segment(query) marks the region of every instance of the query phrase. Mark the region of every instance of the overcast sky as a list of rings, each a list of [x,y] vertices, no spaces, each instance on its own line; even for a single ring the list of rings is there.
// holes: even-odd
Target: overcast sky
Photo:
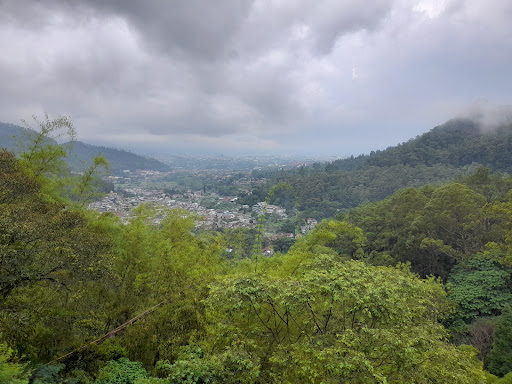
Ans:
[[[18,124],[22,120],[46,111],[52,116],[69,115],[75,123],[81,141],[149,151],[193,151],[232,153],[269,152],[344,155],[365,153],[402,142],[452,118],[476,109],[491,109],[512,104],[512,1],[506,0],[214,0],[0,0],[0,121]]]

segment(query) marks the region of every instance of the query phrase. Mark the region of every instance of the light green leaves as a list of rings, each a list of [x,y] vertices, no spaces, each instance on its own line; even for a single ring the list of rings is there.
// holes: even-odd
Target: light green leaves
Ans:
[[[340,262],[331,256],[320,256],[302,264],[293,277],[272,278],[259,275],[229,277],[213,285],[206,301],[210,323],[210,345],[217,353],[228,348],[239,339],[246,340],[246,351],[260,361],[260,369],[278,382],[304,382],[319,383],[335,382],[341,378],[346,383],[386,383],[420,382],[433,357],[450,347],[445,341],[445,330],[436,320],[446,310],[443,301],[445,295],[441,285],[434,280],[421,280],[403,268],[373,267],[357,261]],[[474,356],[474,352],[453,352],[463,359],[465,353]],[[454,370],[454,382],[463,382],[455,378],[461,371]]]

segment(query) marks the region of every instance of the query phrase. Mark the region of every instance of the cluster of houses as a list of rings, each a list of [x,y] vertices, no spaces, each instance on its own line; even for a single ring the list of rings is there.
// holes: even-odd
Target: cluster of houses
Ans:
[[[182,194],[168,194],[161,190],[151,190],[139,188],[126,189],[127,194],[123,196],[115,192],[111,192],[101,200],[89,204],[89,208],[101,212],[111,212],[120,217],[123,222],[128,222],[133,216],[133,209],[142,203],[149,204],[155,208],[157,213],[152,220],[157,225],[165,215],[164,210],[178,208],[184,209],[203,218],[196,222],[196,228],[208,229],[227,228],[255,228],[257,224],[257,218],[253,217],[254,213],[258,215],[265,214],[274,214],[283,219],[287,217],[285,209],[278,206],[260,202],[251,207],[247,206],[239,206],[241,211],[215,209],[203,207],[199,202],[201,197],[201,192],[189,192]],[[300,229],[301,234],[306,234],[312,230],[318,222],[309,217]],[[287,233],[270,234],[270,240],[275,240],[282,237],[287,237],[291,238],[300,237],[300,234]],[[219,202],[236,202],[236,198],[220,197]],[[245,212],[254,212],[252,216]]]
[[[287,216],[286,211],[285,209],[275,205],[268,204],[265,202],[259,202],[252,207],[252,211],[256,212],[258,215],[265,214],[274,214],[282,218],[286,218]]]
[[[132,209],[143,203],[148,203],[154,206],[156,210],[167,208],[182,208],[203,218],[203,220],[197,222],[197,227],[208,229],[221,228],[254,227],[256,226],[255,220],[249,215],[236,211],[230,211],[210,209],[201,206],[196,200],[201,196],[199,192],[173,195],[166,194],[161,190],[150,190],[136,188],[132,189],[127,189],[128,197],[124,197],[114,192],[112,192],[99,201],[95,202],[89,204],[89,208],[101,212],[111,212],[119,216],[125,222],[129,221],[132,214]],[[153,221],[158,224],[163,215],[156,215]]]

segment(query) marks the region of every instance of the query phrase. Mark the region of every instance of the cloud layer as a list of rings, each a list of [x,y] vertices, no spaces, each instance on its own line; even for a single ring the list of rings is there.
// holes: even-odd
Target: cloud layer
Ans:
[[[34,114],[69,114],[78,126],[80,140],[148,150],[255,151],[326,153],[339,155],[356,154],[392,145],[416,135],[464,111],[477,100],[485,99],[496,105],[509,104],[512,78],[507,67],[512,57],[512,4],[498,0],[420,0],[326,1],[296,0],[214,1],[61,0],[34,1],[0,0],[0,46],[4,54],[0,58],[0,121],[15,123]]]

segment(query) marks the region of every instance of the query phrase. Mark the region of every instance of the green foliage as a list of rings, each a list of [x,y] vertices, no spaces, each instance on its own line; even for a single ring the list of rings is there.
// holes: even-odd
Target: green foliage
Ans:
[[[28,382],[29,375],[24,364],[20,364],[11,360],[13,360],[13,350],[4,343],[0,343],[0,383],[21,384],[27,384]]]
[[[269,192],[265,201],[270,204],[278,205],[284,208],[289,212],[293,210],[296,206],[297,202],[297,198],[296,193],[292,185],[285,183],[279,183],[274,185],[273,185]]]
[[[37,127],[35,131],[26,131],[30,132],[22,143],[26,147],[20,156],[20,165],[41,184],[46,197],[52,199],[59,199],[64,183],[62,177],[66,171],[66,162],[63,160],[66,156],[66,150],[54,140],[65,136],[69,138],[71,143],[76,139],[76,131],[70,118],[63,116],[51,120],[46,112],[42,120],[35,116],[32,117]],[[23,121],[27,128],[29,128],[28,122]]]
[[[459,321],[468,324],[476,318],[484,316],[496,316],[500,314],[502,309],[505,304],[512,303],[512,294],[509,287],[510,279],[510,274],[500,268],[499,264],[484,255],[477,255],[460,263],[453,269],[447,284],[450,299],[457,303],[458,307],[454,321],[456,326]]]
[[[295,242],[295,239],[291,238],[283,237],[285,238],[278,238],[274,241],[273,241],[272,245],[275,252],[286,253],[291,247]]]
[[[167,379],[151,377],[147,378],[137,378],[137,381],[136,379],[135,384],[169,384],[169,380]]]
[[[169,166],[157,160],[138,155],[129,151],[87,144],[77,140],[69,150],[67,161],[71,169],[75,171],[82,171],[84,162],[87,163],[92,159],[98,157],[102,157],[106,159],[110,166],[112,173],[116,175],[122,175],[124,170],[136,171],[137,169],[148,170],[152,170],[165,172],[170,170]]]
[[[338,255],[358,259],[362,259],[365,257],[364,252],[364,248],[367,244],[367,240],[361,229],[350,223],[343,221],[328,220],[323,222],[316,226],[312,232],[308,236],[297,241],[291,250],[305,250],[314,252],[319,254],[333,252]]]
[[[121,345],[120,339],[116,338],[110,338],[105,341],[97,347],[94,353],[96,358],[103,361],[117,360],[122,357],[126,357],[127,353],[128,353],[126,349]]]
[[[384,151],[379,151],[366,160],[369,165],[388,166],[396,164],[408,164],[412,166],[442,164],[450,165],[459,167],[473,163],[477,163],[495,170],[508,171],[512,170],[510,153],[512,143],[511,136],[511,125],[505,125],[491,132],[482,132],[476,123],[470,120],[462,119],[455,119],[433,129],[429,132],[407,142]]]
[[[231,249],[231,252],[229,252],[229,258],[240,259],[246,258],[250,257],[254,245],[255,235],[255,230],[248,228],[225,228],[222,232],[222,236],[225,243],[226,248]]]
[[[101,180],[99,177],[102,171],[107,173],[109,169],[109,164],[105,157],[102,156],[98,156],[94,158],[93,164],[84,170],[81,175],[76,181],[72,191],[72,196],[78,205],[78,206],[83,207],[92,200],[102,195],[102,191],[98,191],[101,184]]]
[[[297,204],[310,218],[337,213],[337,220],[325,220],[301,240],[273,244],[282,253],[274,257],[250,259],[251,250],[260,256],[265,226],[278,226],[261,216],[258,229],[226,229],[221,235],[209,232],[194,234],[196,217],[181,209],[158,212],[150,206],[138,207],[129,223],[123,224],[112,214],[99,215],[82,209],[97,186],[94,175],[107,164],[101,157],[73,183],[61,175],[63,150],[44,137],[73,127],[66,118],[51,121],[46,114],[38,136],[34,136],[33,146],[18,160],[9,152],[0,152],[0,328],[7,343],[33,364],[46,363],[97,338],[159,303],[159,307],[99,345],[84,348],[64,359],[62,365],[45,365],[33,370],[33,383],[86,384],[95,377],[98,384],[115,383],[151,384],[186,383],[462,383],[507,382],[508,376],[498,379],[484,372],[476,353],[498,376],[508,373],[512,311],[508,306],[496,322],[504,304],[511,303],[509,263],[512,246],[512,194],[508,193],[512,180],[480,168],[468,177],[445,185],[403,189],[382,201],[366,204],[345,214],[344,209],[362,202],[383,198],[404,185],[420,185],[448,178],[463,171],[426,162],[428,152],[410,153],[406,145],[394,152],[402,156],[396,161],[387,155],[373,154],[370,161],[362,157],[292,172],[274,177],[273,186],[260,186],[239,200],[267,201],[294,210]],[[14,359],[10,348],[0,343],[0,375],[26,383],[25,365]],[[449,343],[446,328],[456,302],[455,323],[465,325],[456,342],[467,341],[479,349]],[[431,138],[422,147],[437,148],[433,156],[440,159],[447,156],[439,142]],[[62,189],[77,196],[74,205],[62,203]],[[424,276],[436,275],[448,280],[449,301],[439,278],[428,277],[422,280],[414,273]],[[218,188],[235,191],[237,176],[222,183]],[[281,225],[281,230],[297,226],[300,215]],[[226,248],[231,249],[232,260],[226,260]],[[143,366],[159,377],[152,378]]]
[[[451,348],[445,341],[445,331],[436,321],[447,308],[443,303],[444,294],[440,284],[433,280],[421,281],[405,269],[372,267],[358,261],[340,262],[331,257],[321,255],[299,265],[292,276],[268,277],[261,275],[229,277],[214,284],[206,301],[210,321],[209,344],[215,353],[222,353],[243,340],[242,347],[254,363],[259,363],[259,380],[265,382],[334,382],[341,379],[347,383],[380,382],[418,382],[424,377],[432,377],[429,371],[435,366],[445,379],[441,382],[467,382],[467,376],[479,381],[483,374],[473,351]],[[293,255],[284,257],[283,263],[293,262]],[[276,265],[271,263],[267,267],[276,271]],[[453,368],[453,361],[458,361],[461,366]]]
[[[68,123],[73,123],[66,117],[60,118],[61,127],[59,129],[47,130],[47,124],[53,120],[46,121],[47,115],[45,114],[43,119],[36,118],[34,127],[25,122],[24,124],[26,128],[10,124],[0,123],[0,146],[10,151],[17,153],[26,152],[36,141],[43,125],[45,132],[40,139],[41,143],[57,145],[56,138],[68,140],[63,146],[67,155],[63,160],[70,169],[75,172],[79,172],[83,170],[85,164],[90,162],[90,159],[100,156],[104,156],[111,165],[111,169],[114,174],[119,175],[123,174],[124,169],[134,171],[138,169],[161,171],[165,172],[170,170],[169,166],[161,162],[151,158],[144,157],[128,151],[112,148],[87,144],[76,140],[75,130],[69,131],[69,127],[64,124],[64,120],[68,120]]]
[[[487,203],[485,197],[461,183],[450,183],[439,187],[426,186],[418,190],[410,188],[399,191],[383,201],[364,205],[353,210],[346,216],[346,220],[362,228],[368,240],[368,248],[376,252],[386,253],[397,262],[410,262],[414,271],[423,276],[433,274],[447,279],[451,270],[456,263],[484,250],[489,242],[501,242],[508,230],[507,203]]]
[[[505,375],[505,376],[495,382],[498,384],[512,384],[512,372]]]
[[[304,217],[312,217],[318,220],[330,217],[366,202],[382,200],[404,187],[420,187],[426,184],[447,182],[463,174],[466,170],[441,165],[412,167],[408,165],[395,165],[388,167],[367,166],[363,168],[351,171],[340,171],[325,173],[312,173],[304,177],[292,173],[281,175],[277,175],[272,179],[272,183],[286,183],[292,186],[297,195],[297,209],[303,213]],[[252,191],[253,201],[258,193],[258,187]]]
[[[491,351],[488,356],[488,370],[492,373],[498,376],[502,376],[507,375],[508,377],[506,382],[510,382],[512,374],[512,306],[506,305],[496,324],[496,329],[494,335],[494,342]]]
[[[174,360],[179,347],[186,344],[193,335],[200,334],[203,330],[201,301],[207,293],[207,284],[224,271],[228,264],[221,256],[225,249],[220,238],[216,236],[195,237],[192,232],[196,217],[183,210],[168,210],[158,228],[150,223],[151,211],[146,207],[140,207],[137,211],[137,217],[124,227],[120,234],[118,246],[115,248],[113,269],[117,280],[116,293],[112,300],[111,322],[117,326],[158,302],[166,302],[157,311],[135,327],[127,329],[121,345],[128,350],[128,358],[142,362],[147,366],[153,366],[157,360]]]
[[[487,363],[487,356],[491,349],[493,341],[496,324],[496,317],[478,317],[468,326],[460,327],[463,328],[458,330],[452,325],[452,338],[455,344],[470,344],[476,348],[479,352],[477,356],[484,364],[484,367]]]
[[[54,384],[63,383],[63,379],[61,375],[61,371],[66,367],[62,364],[53,364],[51,365],[43,365],[36,368],[32,373],[32,379],[34,384]]]
[[[3,152],[0,157],[0,184],[5,187],[0,198],[0,328],[6,340],[22,354],[33,360],[45,359],[64,346],[80,340],[91,331],[95,333],[95,320],[89,310],[98,306],[86,307],[81,296],[86,292],[91,292],[96,281],[100,280],[108,274],[105,267],[108,263],[105,257],[110,248],[110,238],[100,227],[94,226],[82,212],[67,209],[60,203],[48,201],[42,194],[40,184],[34,176],[28,176],[10,153]],[[85,315],[90,321],[83,323]]]
[[[113,360],[108,362],[106,366],[101,369],[95,382],[95,384],[135,384],[137,380],[147,378],[149,375],[140,362],[133,362],[126,358],[121,358],[118,360]]]
[[[213,361],[205,359],[203,352],[200,348],[191,346],[186,346],[182,348],[177,360],[172,365],[167,362],[161,362],[159,365],[159,369],[164,371],[168,374],[169,383],[174,384],[200,384],[211,383],[217,375],[219,370],[220,366]]]
[[[263,201],[265,194],[261,191],[270,189],[272,185],[280,183],[289,183],[297,193],[298,208],[307,216],[321,219],[333,216],[340,212],[367,202],[382,200],[402,188],[444,183],[464,176],[483,165],[494,171],[503,171],[510,172],[512,168],[512,125],[504,126],[492,132],[482,133],[473,121],[457,119],[449,122],[405,143],[366,155],[337,160],[324,165],[317,163],[307,170],[282,172],[275,172],[271,175],[272,181],[267,186],[259,186],[253,190],[252,196],[246,196],[245,204]],[[487,175],[482,171],[467,181],[475,191],[494,202],[497,192],[509,191],[511,181],[504,181],[497,177]],[[261,196],[258,201],[255,196]]]

